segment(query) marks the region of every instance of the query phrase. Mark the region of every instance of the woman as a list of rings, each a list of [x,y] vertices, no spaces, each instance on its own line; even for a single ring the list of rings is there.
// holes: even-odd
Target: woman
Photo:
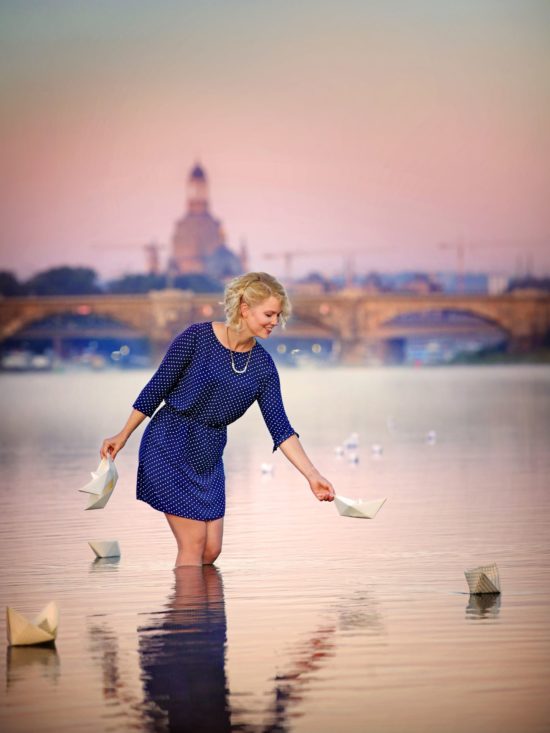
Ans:
[[[226,287],[224,302],[226,323],[210,322],[193,324],[174,339],[157,371],[133,404],[133,410],[124,428],[116,435],[103,441],[100,452],[102,457],[109,455],[114,459],[138,425],[148,416],[153,418],[144,432],[140,446],[136,497],[164,513],[177,541],[178,550],[176,566],[212,564],[221,552],[225,509],[225,482],[222,456],[227,437],[227,425],[238,419],[257,400],[275,445],[306,478],[314,495],[321,501],[333,501],[334,490],[330,482],[321,476],[307,456],[284,411],[278,374],[271,356],[256,342],[256,338],[267,338],[278,323],[284,324],[290,313],[290,304],[283,286],[267,273],[249,273],[232,280]],[[155,412],[164,399],[164,406]]]

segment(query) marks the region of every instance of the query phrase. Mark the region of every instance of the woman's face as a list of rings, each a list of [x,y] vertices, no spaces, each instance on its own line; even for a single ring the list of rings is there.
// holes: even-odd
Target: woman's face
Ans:
[[[246,325],[253,336],[261,338],[268,338],[272,330],[278,323],[280,314],[282,309],[280,300],[274,296],[271,296],[255,306],[250,306],[245,303],[241,303],[241,314]]]

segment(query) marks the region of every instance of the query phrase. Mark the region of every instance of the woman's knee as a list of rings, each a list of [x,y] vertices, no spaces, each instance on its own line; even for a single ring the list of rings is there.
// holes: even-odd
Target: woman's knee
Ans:
[[[206,545],[203,555],[203,563],[208,565],[214,563],[221,553],[221,549],[222,549],[220,545],[212,546]]]

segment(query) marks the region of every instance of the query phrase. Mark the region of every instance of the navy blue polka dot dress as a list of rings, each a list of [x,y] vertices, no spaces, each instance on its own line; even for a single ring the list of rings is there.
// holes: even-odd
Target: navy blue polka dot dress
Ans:
[[[249,358],[248,367],[244,373],[236,374],[231,366],[231,351],[218,340],[211,322],[193,324],[174,339],[158,369],[133,404],[134,408],[152,418],[145,430],[140,444],[137,483],[137,498],[165,513],[205,521],[223,517],[225,513],[225,480],[222,456],[227,439],[227,425],[238,419],[257,400],[274,443],[273,451],[295,432],[288,420],[283,406],[277,370],[271,356],[257,342],[251,352],[232,352],[236,369],[243,370]],[[163,399],[165,404],[156,412]]]

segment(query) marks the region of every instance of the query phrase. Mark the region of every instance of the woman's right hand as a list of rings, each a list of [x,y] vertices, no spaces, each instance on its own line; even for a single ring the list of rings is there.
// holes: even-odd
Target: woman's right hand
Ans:
[[[105,458],[109,455],[114,460],[119,451],[123,448],[126,443],[127,438],[122,435],[122,432],[110,438],[106,438],[103,442],[100,451],[101,458]]]

